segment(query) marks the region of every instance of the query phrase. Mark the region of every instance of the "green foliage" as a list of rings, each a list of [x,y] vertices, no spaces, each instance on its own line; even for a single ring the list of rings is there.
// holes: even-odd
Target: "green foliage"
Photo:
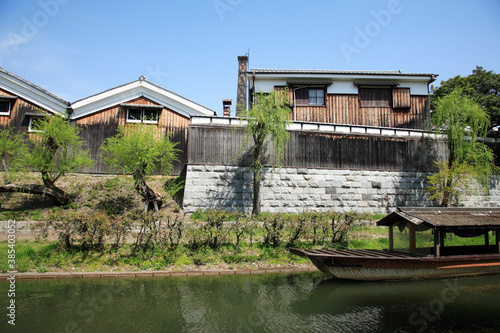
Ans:
[[[251,152],[251,166],[253,170],[254,184],[253,215],[260,213],[260,181],[262,180],[261,171],[265,164],[265,153],[266,145],[270,142],[274,151],[275,161],[272,167],[281,167],[284,154],[284,150],[289,138],[287,127],[290,122],[290,116],[291,110],[288,106],[290,103],[288,96],[288,91],[273,91],[268,94],[260,93],[254,95],[254,102],[248,113],[244,118],[246,121],[245,129],[246,135],[242,147],[242,152],[253,139],[253,146]]]
[[[6,183],[10,182],[10,177],[9,170],[14,171],[22,170],[24,157],[27,152],[27,147],[23,138],[20,134],[15,134],[12,128],[0,129],[0,159],[2,164],[0,167],[4,172],[4,180]]]
[[[175,148],[176,144],[170,141],[171,133],[162,134],[159,128],[145,124],[135,124],[127,127],[120,126],[116,135],[110,138],[106,139],[100,148],[104,159],[104,163],[116,171],[132,174],[134,179],[134,186],[137,192],[141,195],[147,211],[149,208],[149,204],[153,201],[156,212],[161,204],[161,200],[153,190],[147,186],[145,177],[154,173],[158,170],[165,174],[170,173],[173,167],[173,162],[177,160],[178,149]]]
[[[437,100],[435,110],[432,115],[432,124],[441,130],[446,136],[450,157],[447,168],[442,163],[438,164],[439,168],[439,175],[429,178],[431,189],[431,198],[437,198],[437,193],[442,193],[441,205],[447,205],[452,201],[451,194],[456,199],[457,191],[465,189],[463,184],[458,178],[462,177],[458,172],[466,172],[467,178],[474,177],[483,188],[487,190],[490,175],[497,171],[494,162],[494,153],[489,147],[479,140],[485,137],[490,123],[489,116],[480,105],[463,95],[459,89]],[[445,186],[441,183],[445,181]],[[454,185],[459,187],[454,189]]]
[[[441,85],[438,87],[431,86],[432,94],[430,95],[431,103],[431,109],[435,109],[439,99],[450,94],[454,91],[460,90],[462,96],[466,97],[476,102],[483,107],[490,117],[493,125],[500,125],[500,75],[493,72],[484,70],[483,67],[476,66],[471,75],[464,77],[458,75],[446,81],[441,81]]]
[[[141,249],[144,251],[148,250],[163,249],[167,248],[171,249],[176,248],[184,235],[185,229],[183,216],[178,214],[159,213],[154,215],[136,212],[132,218],[132,220],[140,220],[140,230],[136,237],[134,249]]]
[[[179,206],[182,206],[182,202],[184,195],[185,181],[185,177],[181,176],[179,176],[174,178],[170,178],[166,180],[163,186],[164,191],[166,192],[168,196],[174,200],[178,206],[178,210],[180,210]]]
[[[89,156],[88,152],[82,148],[84,141],[79,135],[80,130],[79,127],[71,125],[67,120],[56,116],[41,119],[35,123],[33,137],[30,141],[32,148],[30,152],[24,156],[24,163],[31,169],[42,173],[42,178],[52,183],[58,180],[60,176],[74,171],[81,168],[90,166],[93,162]]]
[[[262,216],[263,218],[263,226],[266,231],[264,238],[264,244],[269,245],[273,247],[277,247],[281,245],[283,235],[285,226],[285,217],[281,214],[266,214]]]
[[[117,131],[116,135],[105,140],[101,148],[104,159],[104,163],[114,170],[136,176],[143,177],[152,174],[159,169],[162,173],[167,174],[172,170],[172,163],[177,160],[178,149],[175,148],[176,144],[169,140],[171,134],[169,131],[166,135],[162,135],[157,127],[144,124],[135,124],[131,126],[120,126]]]
[[[171,178],[165,181],[163,188],[168,195],[173,199],[180,195],[183,191],[185,186],[185,177],[179,176],[180,177]]]
[[[428,193],[430,200],[435,200],[439,202],[440,206],[458,206],[462,196],[472,194],[472,187],[475,180],[478,177],[476,169],[466,163],[453,162],[451,168],[447,161],[435,162],[439,171],[429,176],[428,177],[429,184],[426,188],[426,193]]]
[[[289,135],[287,127],[291,121],[289,119],[291,110],[288,106],[290,102],[288,96],[287,90],[279,92],[275,90],[268,94],[258,93],[254,95],[254,103],[250,109],[245,119],[247,123],[245,127],[246,133],[244,147],[252,138],[254,142],[252,167],[260,170],[263,166],[263,153],[262,149],[268,141],[271,141],[275,150],[276,158],[276,166],[280,167],[284,152],[284,147],[288,141]]]

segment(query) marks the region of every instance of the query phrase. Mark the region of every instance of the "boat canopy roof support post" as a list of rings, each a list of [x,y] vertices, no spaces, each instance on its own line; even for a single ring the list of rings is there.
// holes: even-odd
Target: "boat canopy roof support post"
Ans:
[[[416,254],[416,233],[415,226],[413,223],[409,223],[408,227],[409,231],[409,252],[413,254]]]
[[[489,231],[486,231],[486,233],[484,235],[485,243],[485,245],[488,249],[489,245]]]
[[[446,232],[442,230],[439,230],[440,246],[440,248],[444,248],[444,241],[446,237]]]
[[[500,253],[500,228],[497,228],[495,231],[495,243],[497,247],[497,253]]]
[[[438,258],[440,257],[440,252],[441,248],[440,243],[440,231],[439,231],[436,229],[434,229],[434,256]]]
[[[389,225],[389,251],[393,251],[394,247],[394,240],[393,225]]]

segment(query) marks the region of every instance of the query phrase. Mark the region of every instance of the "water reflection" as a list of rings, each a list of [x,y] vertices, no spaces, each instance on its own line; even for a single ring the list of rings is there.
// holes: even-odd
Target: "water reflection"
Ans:
[[[497,315],[500,311],[500,275],[444,280],[393,282],[351,282],[334,279],[318,273],[272,275],[177,278],[94,280],[18,281],[16,291],[16,331],[23,332],[327,332],[440,332],[445,331],[462,332],[495,331],[500,324]],[[0,331],[8,331],[9,326],[5,319],[0,324]],[[7,290],[7,284],[2,281],[0,285],[1,290]]]

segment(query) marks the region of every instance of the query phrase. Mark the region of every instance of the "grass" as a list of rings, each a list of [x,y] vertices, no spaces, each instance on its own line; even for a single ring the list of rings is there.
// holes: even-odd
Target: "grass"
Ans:
[[[215,250],[207,246],[200,247],[195,250],[190,249],[187,244],[181,244],[173,249],[162,249],[143,251],[134,251],[132,244],[126,244],[118,249],[108,246],[102,251],[81,251],[77,246],[68,251],[60,249],[57,242],[41,241],[36,242],[30,241],[19,241],[16,245],[16,257],[17,271],[22,272],[72,271],[120,271],[193,269],[200,265],[209,268],[229,268],[248,267],[257,265],[264,265],[311,264],[307,259],[292,255],[286,247],[273,248],[257,243],[252,246],[244,244],[237,249],[231,244],[223,244],[219,249]],[[0,271],[8,271],[7,256],[0,256]],[[6,242],[0,242],[0,253],[7,253],[8,247]]]
[[[134,250],[133,244],[125,244],[117,248],[108,245],[101,251],[89,250],[83,251],[76,245],[67,251],[61,248],[58,242],[42,240],[36,241],[17,241],[16,246],[16,263],[18,272],[36,272],[41,273],[49,271],[125,271],[158,270],[213,269],[250,268],[276,266],[299,265],[311,265],[310,261],[305,258],[293,255],[286,246],[282,245],[275,248],[256,241],[253,245],[246,243],[241,243],[238,248],[229,243],[224,243],[217,249],[213,249],[208,246],[201,246],[195,249],[191,248],[189,244],[180,244],[174,248],[158,248],[154,250]],[[370,226],[358,226],[352,229],[349,242],[349,248],[388,249],[387,228]],[[452,237],[448,236],[445,242],[445,246],[480,245],[484,244],[484,237],[468,238]],[[417,247],[432,247],[433,237],[431,231],[417,233]],[[296,243],[295,247],[304,248],[314,248],[325,247],[318,245],[314,246],[310,240]],[[8,271],[7,255],[0,255],[0,271]],[[405,234],[397,232],[400,243],[396,243],[394,247],[407,247],[407,243],[402,242]],[[0,253],[8,254],[8,243],[4,240],[0,245]],[[494,237],[490,234],[490,244],[494,243]]]

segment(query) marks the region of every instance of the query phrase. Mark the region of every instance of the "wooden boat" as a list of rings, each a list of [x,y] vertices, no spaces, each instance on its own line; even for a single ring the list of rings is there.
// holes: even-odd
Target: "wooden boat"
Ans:
[[[468,275],[491,274],[500,273],[500,208],[443,208],[400,208],[376,223],[380,226],[387,226],[389,234],[389,248],[385,250],[366,250],[358,249],[342,250],[320,249],[291,249],[292,253],[309,258],[318,269],[342,279],[365,280],[387,280],[441,278]],[[445,246],[447,234],[462,237],[484,237],[484,245],[464,246]],[[432,229],[434,246],[417,248],[416,243],[418,233],[423,232]],[[400,249],[394,249],[394,240],[395,236],[394,227],[398,228],[401,233],[407,230],[408,240],[408,248]],[[494,246],[490,244],[490,231],[495,234]]]

